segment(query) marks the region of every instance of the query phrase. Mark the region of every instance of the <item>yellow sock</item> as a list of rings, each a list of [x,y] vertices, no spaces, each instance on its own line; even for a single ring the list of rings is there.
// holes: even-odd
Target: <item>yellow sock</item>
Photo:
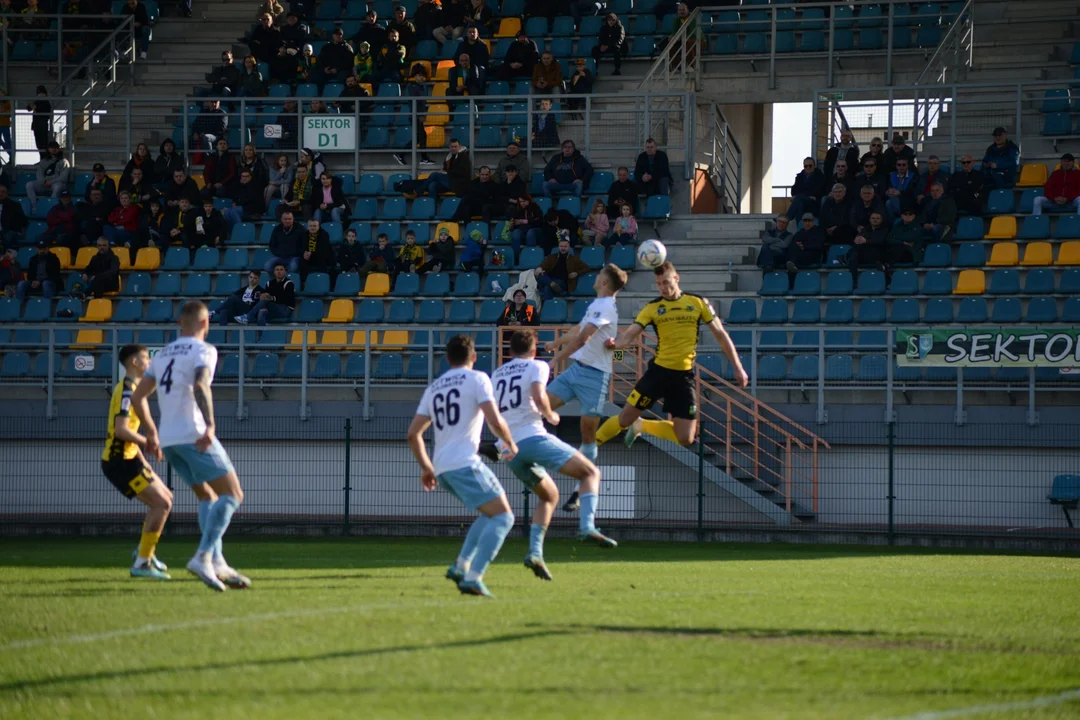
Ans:
[[[642,420],[642,431],[659,438],[669,440],[678,444],[678,438],[675,432],[673,422],[669,421],[653,420]]]
[[[149,560],[153,555],[160,538],[161,532],[145,532],[142,533],[138,550],[138,555],[140,559]]]
[[[617,416],[613,416],[606,419],[599,428],[596,435],[596,443],[598,446],[603,444],[617,436],[624,428],[620,424]]]

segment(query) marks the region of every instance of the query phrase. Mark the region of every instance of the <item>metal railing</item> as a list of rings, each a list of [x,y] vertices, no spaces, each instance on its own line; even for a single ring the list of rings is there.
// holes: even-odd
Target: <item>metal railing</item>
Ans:
[[[83,64],[107,45],[110,38],[123,34],[131,37],[134,23],[133,16],[117,15],[71,15],[36,13],[31,15],[0,15],[0,41],[2,49],[2,76],[5,87],[11,84],[10,70],[14,67],[22,69],[29,65],[48,68],[51,74],[55,70],[55,78],[61,84],[73,73],[73,69]],[[120,47],[124,43],[116,41],[113,46]],[[135,56],[129,55],[126,60],[132,61]]]
[[[973,61],[974,45],[974,0],[967,0],[957,19],[952,25],[914,83],[914,85],[930,84],[943,85],[952,82],[961,82],[965,79]]]
[[[706,51],[702,26],[702,10],[694,9],[682,25],[669,37],[638,87],[645,91],[678,88],[696,92],[701,89],[701,63],[698,57]]]
[[[137,48],[133,16],[126,16],[119,26],[88,53],[84,60],[72,69],[66,77],[61,73],[59,82],[52,91],[52,95],[70,97],[75,100],[112,95],[126,83],[134,84],[136,52]],[[83,104],[82,112],[93,112],[93,105]]]
[[[727,119],[716,102],[698,103],[698,133],[695,139],[700,149],[697,154],[700,164],[704,166],[720,198],[721,212],[741,213],[743,206],[742,166],[743,160],[741,148]]]

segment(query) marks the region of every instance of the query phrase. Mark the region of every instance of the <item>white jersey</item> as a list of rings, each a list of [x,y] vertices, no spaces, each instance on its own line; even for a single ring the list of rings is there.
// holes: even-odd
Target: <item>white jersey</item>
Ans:
[[[578,327],[580,333],[588,325],[594,325],[597,329],[580,349],[571,355],[571,358],[587,366],[595,368],[609,374],[612,373],[613,351],[604,347],[605,342],[616,337],[618,329],[618,315],[615,297],[609,296],[592,301]]]
[[[217,351],[215,347],[194,337],[182,337],[168,345],[155,355],[146,373],[147,377],[155,380],[160,411],[159,440],[161,447],[166,447],[193,443],[206,432],[206,423],[194,400],[193,388],[196,371],[203,367],[208,368],[212,382],[217,362]]]
[[[546,433],[541,413],[533,400],[531,391],[533,384],[538,383],[545,389],[551,372],[548,364],[532,359],[524,359],[516,358],[502,365],[492,375],[496,401],[515,442]]]
[[[434,427],[434,443],[433,464],[436,475],[469,466],[480,460],[477,453],[484,421],[479,405],[494,400],[490,378],[484,373],[462,367],[451,369],[431,383],[423,395],[416,413],[430,418]]]

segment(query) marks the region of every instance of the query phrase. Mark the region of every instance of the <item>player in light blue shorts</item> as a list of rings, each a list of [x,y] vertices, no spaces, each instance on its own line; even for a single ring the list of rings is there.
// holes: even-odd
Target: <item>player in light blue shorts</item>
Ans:
[[[235,469],[219,440],[215,436],[206,452],[200,452],[194,444],[178,445],[162,448],[165,458],[185,483],[190,486],[208,483],[231,473],[235,473]]]
[[[603,371],[575,360],[570,366],[556,377],[547,388],[548,395],[559,399],[559,405],[565,405],[575,398],[579,400],[582,417],[606,417],[606,407],[612,373]]]
[[[437,480],[440,485],[469,509],[476,510],[503,495],[504,491],[496,476],[486,465],[479,461],[469,466],[448,471],[437,476]]]

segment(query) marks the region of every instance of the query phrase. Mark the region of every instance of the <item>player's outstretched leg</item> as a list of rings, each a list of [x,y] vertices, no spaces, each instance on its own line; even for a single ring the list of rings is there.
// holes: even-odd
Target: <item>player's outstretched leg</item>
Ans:
[[[581,488],[581,507],[579,521],[579,540],[591,542],[603,548],[612,548],[617,547],[617,542],[601,533],[595,526],[595,519],[598,502],[598,497],[600,481],[600,474],[595,465],[578,452],[573,455],[560,469],[561,473],[578,480]]]
[[[459,590],[464,594],[494,597],[483,583],[483,577],[488,567],[497,555],[502,545],[513,526],[514,516],[505,496],[500,496],[482,505],[478,509],[488,520],[481,532],[477,542],[475,554],[471,565],[464,578],[458,585]]]
[[[530,531],[529,549],[524,561],[524,565],[531,570],[539,579],[551,581],[553,577],[544,560],[543,553],[543,545],[545,536],[559,498],[558,490],[552,479],[544,471],[544,478],[541,482],[531,489],[537,499],[537,505],[533,513]]]
[[[226,584],[219,578],[214,565],[214,553],[227,529],[233,515],[241,503],[244,495],[234,471],[207,484],[217,497],[204,508],[201,503],[210,500],[210,495],[198,485],[192,486],[200,500],[202,538],[195,556],[187,563],[187,569],[198,577],[211,589],[222,591],[226,590]],[[250,581],[233,571],[239,578],[230,577],[230,586],[245,587],[250,586]]]
[[[470,568],[476,553],[479,540],[490,519],[484,515],[480,515],[472,524],[466,536],[456,561],[446,572],[446,578],[456,584],[461,582]]]
[[[164,580],[172,579],[167,573],[167,566],[156,560],[155,551],[173,502],[173,495],[157,475],[151,472],[153,481],[135,496],[141,502],[148,506],[138,549],[134,553],[134,561],[130,571],[131,576]]]

